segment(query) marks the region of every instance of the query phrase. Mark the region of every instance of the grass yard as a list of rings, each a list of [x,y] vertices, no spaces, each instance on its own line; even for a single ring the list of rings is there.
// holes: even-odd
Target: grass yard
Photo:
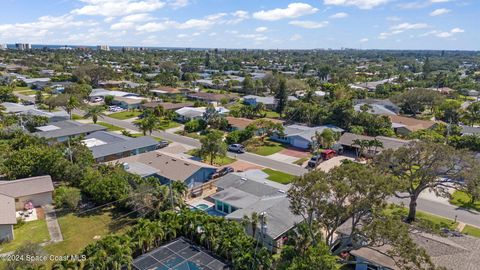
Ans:
[[[14,92],[18,92],[23,91],[32,90],[30,87],[26,86],[17,86],[14,88]]]
[[[466,225],[462,232],[463,234],[467,234],[475,237],[480,238],[480,228],[475,227],[468,225]]]
[[[16,91],[16,93],[28,96],[33,95],[37,95],[35,94],[40,91],[35,90],[25,90],[23,91]]]
[[[180,126],[182,125],[178,123],[173,121],[161,121],[160,126],[159,124],[160,129],[166,130],[168,129],[175,128]]]
[[[296,176],[292,175],[282,172],[267,168],[262,170],[265,173],[269,175],[267,178],[267,179],[283,184],[287,184],[292,182],[295,177]]]
[[[199,135],[199,134],[195,132],[189,133],[187,133],[181,130],[178,131],[176,131],[175,134],[188,137],[195,139],[196,139],[200,140],[198,139],[202,138],[202,135]]]
[[[124,130],[123,128],[103,122],[97,122],[98,125],[101,125],[108,128],[108,131],[119,131]]]
[[[248,152],[250,152],[263,156],[268,156],[276,153],[281,151],[285,149],[285,147],[280,143],[267,140],[264,144],[259,146],[255,145],[247,146],[246,148]]]
[[[80,115],[76,114],[72,114],[72,120],[80,120],[85,119]]]
[[[447,228],[451,230],[455,230],[458,224],[450,219],[417,210],[416,216],[417,220],[415,222],[417,226],[428,229],[432,229],[438,233],[443,228]],[[403,218],[408,215],[408,209],[406,208],[391,204],[386,211],[387,214],[392,214],[399,215]]]
[[[480,211],[480,201],[478,201],[473,204],[470,203],[471,200],[469,195],[467,193],[460,191],[455,191],[452,195],[452,197],[449,202],[454,205],[465,208],[472,209],[477,210],[475,211]]]
[[[301,166],[308,160],[310,159],[308,157],[304,157],[302,158],[301,158],[295,161],[294,164]]]
[[[145,136],[141,133],[134,133],[130,135],[131,137],[135,138]],[[164,139],[161,139],[163,138],[148,135],[148,134],[147,132],[147,136],[149,136],[153,138],[157,141],[164,141]]]
[[[215,165],[220,166],[224,166],[232,163],[236,161],[236,159],[226,156],[224,157],[216,157],[213,162],[214,164]],[[210,164],[210,160],[199,156],[198,151],[200,150],[196,149],[192,149],[187,152],[189,155],[201,158],[204,163]]]
[[[277,112],[273,111],[266,111],[265,114],[266,112],[266,116],[264,117],[271,118],[280,118],[280,116]]]
[[[121,217],[122,213],[118,214],[121,218],[117,219],[112,211],[104,210],[97,213],[90,213],[90,215],[82,216],[78,216],[71,213],[58,217],[58,221],[60,225],[64,239],[64,241],[46,246],[45,249],[49,254],[57,255],[70,254],[77,254],[87,245],[110,233],[123,232],[132,224],[132,219],[125,217]]]
[[[27,222],[19,226],[18,228],[14,228],[14,235],[15,239],[9,243],[0,244],[0,253],[12,251],[16,249],[24,244],[28,242],[33,243],[41,243],[49,241],[50,237],[45,220],[41,219],[42,220],[38,220]]]
[[[112,118],[120,120],[124,120],[132,118],[137,117],[141,114],[143,113],[139,111],[121,111],[123,112],[118,112],[107,115]]]

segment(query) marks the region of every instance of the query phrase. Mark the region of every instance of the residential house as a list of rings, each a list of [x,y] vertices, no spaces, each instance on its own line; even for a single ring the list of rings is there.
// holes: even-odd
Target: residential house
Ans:
[[[405,136],[411,133],[419,130],[428,129],[432,128],[438,124],[438,122],[431,121],[427,120],[422,120],[409,117],[402,116],[396,115],[389,115],[389,117],[392,123],[392,127],[397,134]]]
[[[68,120],[70,117],[67,112],[63,110],[53,111],[51,112],[39,109],[34,105],[26,105],[15,103],[5,102],[1,104],[5,107],[5,112],[10,114],[21,115],[30,115],[47,117],[49,120],[49,122],[55,122]]]
[[[140,108],[142,103],[146,102],[146,98],[132,96],[128,97],[121,97],[115,96],[112,102],[112,104],[116,105],[124,109],[129,110],[134,109],[138,109]]]
[[[237,130],[244,130],[245,128],[256,120],[245,118],[239,118],[230,116],[226,116],[228,117],[225,117],[228,122],[229,125],[229,129],[232,131]],[[267,118],[262,118],[262,119],[271,121],[275,123],[279,123],[282,124],[285,122],[282,120]]]
[[[461,134],[462,136],[469,135],[480,135],[480,127],[478,126],[471,126],[461,125]]]
[[[123,164],[126,171],[137,174],[143,177],[155,177],[159,179],[163,185],[171,181],[177,181],[185,184],[189,189],[202,184],[210,180],[212,175],[216,172],[217,168],[195,160],[181,156],[157,151],[148,152],[120,159],[114,162],[115,163]]]
[[[170,96],[184,94],[191,91],[189,90],[191,89],[183,88],[179,89],[179,88],[168,87],[164,86],[156,87],[156,88],[148,91],[157,96]]]
[[[425,249],[431,260],[435,266],[447,269],[466,270],[477,269],[480,264],[480,239],[471,236],[463,235],[452,235],[444,237],[423,232],[416,231],[409,233],[412,240],[421,248]],[[388,270],[399,270],[403,268],[395,262],[395,257],[388,256],[388,252],[391,248],[390,244],[377,247],[365,247],[350,251],[356,262],[355,266],[355,270],[367,270],[371,269]],[[343,225],[341,225],[339,232],[341,235],[350,233],[342,229]]]
[[[270,250],[274,252],[278,251],[285,243],[288,232],[294,228],[298,223],[302,222],[303,218],[299,216],[294,215],[290,209],[290,202],[287,196],[288,186],[269,181],[265,179],[255,178],[247,178],[239,173],[230,173],[216,180],[215,184],[217,188],[217,192],[209,197],[215,202],[215,210],[226,215],[225,218],[241,222],[245,216],[251,217],[254,212],[260,215],[260,219],[265,218],[267,223],[258,222],[254,237],[258,239],[262,239],[262,243]],[[250,235],[254,235],[251,226],[247,226],[247,231]]]
[[[99,86],[107,88],[135,88],[141,86],[141,84],[129,81],[121,80],[123,81],[108,80],[106,81],[102,81],[98,83]]]
[[[147,152],[156,150],[159,144],[158,141],[151,137],[145,136],[133,138],[110,132],[104,131],[97,131],[86,136],[82,141],[92,152],[92,154],[96,162],[105,162],[140,154]]]
[[[152,110],[158,107],[159,106],[166,110],[173,111],[186,107],[192,107],[194,104],[190,102],[182,103],[175,103],[165,102],[154,101],[150,102],[147,102],[142,104],[141,107],[144,109],[152,109]]]
[[[49,78],[28,78],[20,77],[19,79],[23,81],[27,86],[32,88],[35,89],[42,89],[52,80]]]
[[[194,119],[201,119],[206,111],[206,107],[184,107],[175,111],[177,115],[177,120],[181,122],[187,122]],[[227,115],[229,112],[229,110],[223,107],[215,107],[216,111],[221,115]]]
[[[209,93],[203,92],[198,92],[194,93],[190,93],[186,96],[191,99],[203,101],[208,102],[214,102],[218,103],[223,101],[224,99],[228,102],[235,101],[238,97],[238,95],[236,94],[231,93],[227,94]]]
[[[363,149],[367,151],[364,155],[372,156],[377,154],[386,149],[390,149],[395,150],[401,147],[405,146],[410,143],[410,141],[393,138],[381,136],[374,137],[349,133],[345,133],[339,138],[338,143],[344,147],[344,150],[351,150],[357,152],[362,148],[354,142],[357,140],[362,141],[368,141],[377,140],[382,143],[382,147],[379,147],[371,149]]]
[[[343,134],[344,130],[338,127],[332,125],[328,125],[312,127],[301,125],[294,124],[294,125],[285,126],[283,134],[276,134],[271,137],[271,139],[282,143],[290,145],[294,147],[306,150],[310,148],[313,142],[312,139],[317,132],[322,133],[326,129],[330,129],[335,132]]]
[[[90,101],[94,101],[96,98],[100,98],[104,99],[106,96],[121,97],[139,97],[139,95],[138,94],[121,91],[112,91],[101,88],[97,88],[92,90],[89,96]]]
[[[396,105],[394,103],[387,99],[358,99],[354,101],[354,107],[355,111],[361,111],[363,105],[367,105],[371,108],[367,111],[372,114],[385,115],[397,115],[399,114],[401,109]]]
[[[14,240],[14,234],[13,227],[17,222],[16,215],[16,211],[24,210],[26,204],[31,203],[34,207],[38,207],[52,203],[52,196],[54,189],[51,177],[47,175],[8,181],[0,181],[0,242],[4,240]]]
[[[103,126],[95,124],[85,124],[70,120],[55,122],[45,126],[37,127],[37,132],[33,133],[33,135],[45,138],[54,140],[58,142],[62,142],[68,140],[68,138],[80,136],[86,136],[94,132],[99,131],[104,131],[108,129]]]
[[[243,101],[246,105],[255,106],[259,103],[260,103],[264,104],[266,108],[270,109],[274,109],[276,105],[276,100],[274,96],[268,96],[264,97],[253,95],[248,95],[243,97]],[[288,96],[288,101],[294,101],[298,100],[296,97],[292,96]]]

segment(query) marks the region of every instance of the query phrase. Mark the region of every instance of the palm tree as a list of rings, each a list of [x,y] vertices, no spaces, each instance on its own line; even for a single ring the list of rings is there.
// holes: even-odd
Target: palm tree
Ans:
[[[472,126],[477,122],[480,121],[480,102],[475,102],[473,103],[472,103],[466,108],[464,117],[467,122]]]
[[[146,135],[147,131],[148,131],[150,135],[151,135],[154,129],[157,128],[158,128],[159,120],[156,116],[152,114],[149,114],[144,117],[144,118],[134,124],[142,131],[143,135]]]
[[[96,106],[92,106],[88,107],[87,111],[83,117],[84,118],[86,119],[91,117],[94,124],[96,124],[98,120],[98,116],[99,117],[103,118],[105,116],[104,112],[105,108],[103,105],[100,105]]]
[[[71,120],[72,118],[72,111],[77,108],[80,107],[81,103],[80,102],[76,96],[71,95],[68,99],[64,105],[64,109],[66,110],[70,117]]]

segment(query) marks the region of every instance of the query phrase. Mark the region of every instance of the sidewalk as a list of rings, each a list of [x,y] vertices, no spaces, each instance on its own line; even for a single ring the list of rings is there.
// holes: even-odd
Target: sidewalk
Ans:
[[[50,242],[59,242],[63,241],[63,236],[56,215],[55,210],[53,205],[49,204],[42,207],[44,209],[45,213],[45,217],[47,225],[48,230],[51,238]]]

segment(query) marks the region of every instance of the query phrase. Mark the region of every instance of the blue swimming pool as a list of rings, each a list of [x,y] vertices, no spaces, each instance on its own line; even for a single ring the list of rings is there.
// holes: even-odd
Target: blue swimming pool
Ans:
[[[214,216],[218,216],[222,217],[226,215],[226,214],[223,213],[218,211],[213,207],[209,207],[208,205],[204,204],[200,204],[194,207],[191,207],[192,210],[198,210],[203,211],[210,215]]]

